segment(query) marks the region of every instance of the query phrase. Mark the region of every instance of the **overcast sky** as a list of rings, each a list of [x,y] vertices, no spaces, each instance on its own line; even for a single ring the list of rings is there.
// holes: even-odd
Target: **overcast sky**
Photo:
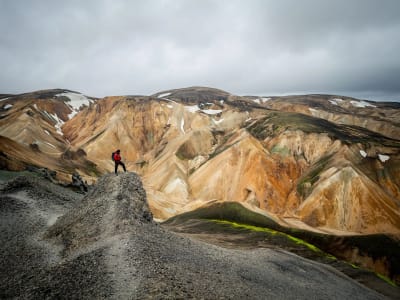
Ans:
[[[356,96],[367,99],[400,101],[400,0],[270,0],[170,0],[124,1],[112,0],[74,1],[42,0],[30,1],[0,0],[0,93],[19,93],[48,88],[63,88],[75,90],[91,96],[134,94],[152,94],[162,90],[192,86],[210,86],[241,95],[265,95],[303,93],[329,93]]]

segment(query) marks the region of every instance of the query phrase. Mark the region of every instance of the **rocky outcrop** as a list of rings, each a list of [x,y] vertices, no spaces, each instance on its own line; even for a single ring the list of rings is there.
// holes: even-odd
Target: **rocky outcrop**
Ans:
[[[139,177],[132,173],[125,173],[118,176],[111,174],[102,177],[91,192],[72,207],[62,206],[62,188],[46,185],[46,198],[41,194],[30,193],[21,195],[24,190],[23,185],[10,185],[2,191],[0,210],[0,268],[1,296],[5,298],[82,298],[149,299],[204,298],[298,299],[323,298],[383,299],[382,295],[364,287],[333,269],[286,252],[269,249],[235,250],[210,245],[174,234],[154,223],[146,202],[146,196]],[[45,202],[47,198],[47,205],[40,206],[37,214],[25,215],[29,210],[27,206]],[[54,214],[48,213],[56,208],[64,212],[54,224]],[[33,188],[38,189],[38,183]]]
[[[113,174],[109,174],[104,176],[98,181],[96,185],[83,199],[78,207],[65,215],[50,228],[47,234],[48,238],[54,238],[63,243],[65,252],[71,252],[79,248],[83,248],[88,245],[116,235],[130,232],[137,226],[144,223],[153,223],[153,219],[146,200],[146,194],[142,186],[140,178],[133,173],[117,175]]]

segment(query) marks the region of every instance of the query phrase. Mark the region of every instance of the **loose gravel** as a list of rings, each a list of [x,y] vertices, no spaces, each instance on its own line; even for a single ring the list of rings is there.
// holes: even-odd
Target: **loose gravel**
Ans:
[[[85,197],[49,183],[44,183],[41,179],[19,178],[9,182],[0,188],[0,240],[2,244],[0,256],[0,298],[50,299],[255,299],[385,299],[382,295],[364,287],[330,267],[308,260],[287,252],[268,249],[239,250],[222,248],[175,234],[153,222],[140,177],[133,173],[124,173],[117,176],[110,174],[103,176],[96,185]]]

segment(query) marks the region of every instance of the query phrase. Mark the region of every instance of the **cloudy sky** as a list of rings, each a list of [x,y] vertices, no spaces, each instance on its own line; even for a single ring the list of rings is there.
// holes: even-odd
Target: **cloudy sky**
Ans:
[[[355,96],[367,99],[400,101],[400,1],[396,0],[258,0],[150,0],[146,1],[100,0],[71,1],[46,0],[28,1],[0,0],[0,93],[19,93],[48,88],[67,88],[93,96],[132,94],[149,94],[168,89],[192,86],[210,86],[241,95],[268,95],[302,93],[328,93]]]

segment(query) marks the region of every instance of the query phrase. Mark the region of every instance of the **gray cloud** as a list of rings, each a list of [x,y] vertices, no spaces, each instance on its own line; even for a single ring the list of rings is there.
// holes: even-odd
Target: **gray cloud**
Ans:
[[[90,95],[99,96],[121,94],[149,94],[165,89],[202,85],[220,88],[236,94],[263,94],[307,92],[332,93],[400,101],[400,57],[400,2],[396,0],[333,1],[305,0],[283,0],[279,1],[257,0],[242,1],[228,0],[189,1],[185,0],[123,1],[100,0],[96,1],[63,1],[49,0],[27,1],[0,0],[0,93],[16,93],[55,87],[74,89]]]

